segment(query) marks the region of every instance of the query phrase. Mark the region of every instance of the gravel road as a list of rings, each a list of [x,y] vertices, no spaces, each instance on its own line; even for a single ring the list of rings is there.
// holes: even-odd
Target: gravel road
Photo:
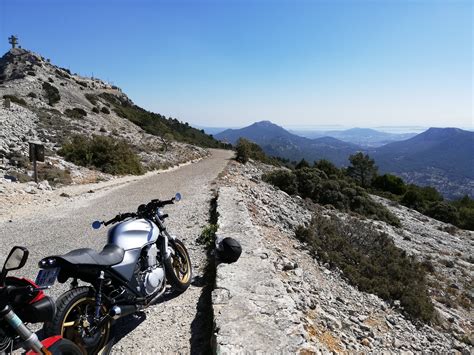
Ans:
[[[38,210],[20,218],[13,217],[11,222],[0,222],[0,260],[4,260],[12,245],[22,245],[28,247],[30,255],[27,265],[17,274],[34,279],[37,273],[37,262],[43,257],[53,254],[63,253],[77,248],[88,247],[100,250],[105,243],[106,229],[95,231],[90,227],[92,221],[109,219],[119,212],[134,211],[139,204],[146,202],[153,198],[170,198],[178,191],[184,196],[180,203],[169,206],[164,210],[171,216],[166,220],[169,231],[183,240],[190,253],[195,276],[202,275],[206,260],[204,249],[194,241],[207,223],[209,212],[209,203],[212,196],[212,182],[223,169],[232,155],[231,151],[213,150],[212,156],[193,164],[138,180],[88,199],[66,201],[61,205]],[[196,307],[203,287],[191,285],[185,293],[175,297],[170,297],[164,302],[149,308],[138,317],[129,317],[117,323],[116,343],[111,351],[115,353],[187,353],[194,352],[201,346],[191,339],[199,339],[198,334],[192,334],[191,328],[197,312]],[[67,289],[66,285],[56,284],[48,293],[55,298]],[[194,323],[194,332],[199,331]]]

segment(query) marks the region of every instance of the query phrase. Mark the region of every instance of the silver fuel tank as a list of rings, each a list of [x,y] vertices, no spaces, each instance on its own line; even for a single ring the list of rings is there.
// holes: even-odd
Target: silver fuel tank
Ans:
[[[159,234],[159,229],[153,222],[142,219],[137,219],[135,220],[126,221],[114,226],[108,232],[108,243],[117,245],[126,250],[141,248],[145,245],[155,242],[158,238]]]

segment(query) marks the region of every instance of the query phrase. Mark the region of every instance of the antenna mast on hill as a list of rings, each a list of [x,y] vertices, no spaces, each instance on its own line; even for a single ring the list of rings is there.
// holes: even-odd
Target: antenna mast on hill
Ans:
[[[16,48],[16,46],[18,43],[18,37],[13,35],[12,35],[7,39],[9,40],[9,44],[13,45],[12,46],[12,49]]]

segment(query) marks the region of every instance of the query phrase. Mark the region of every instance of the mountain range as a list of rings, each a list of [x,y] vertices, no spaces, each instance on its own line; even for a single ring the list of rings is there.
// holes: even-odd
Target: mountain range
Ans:
[[[341,167],[349,165],[348,156],[359,151],[369,154],[376,162],[380,173],[392,173],[400,176],[410,183],[434,186],[448,198],[453,198],[465,195],[474,196],[474,132],[467,131],[456,128],[431,128],[411,138],[377,147],[368,148],[331,137],[321,137],[312,139],[296,135],[268,121],[261,121],[240,129],[229,129],[217,134],[215,138],[234,144],[241,136],[260,145],[267,154],[298,161],[303,158],[310,162],[321,159],[326,159]],[[361,133],[359,129],[351,131]]]
[[[389,143],[408,139],[416,135],[416,133],[390,133],[368,128],[356,128],[358,127],[345,130],[312,131],[306,130],[291,130],[290,132],[295,134],[301,136],[313,139],[328,136],[358,145],[362,147],[378,147]]]

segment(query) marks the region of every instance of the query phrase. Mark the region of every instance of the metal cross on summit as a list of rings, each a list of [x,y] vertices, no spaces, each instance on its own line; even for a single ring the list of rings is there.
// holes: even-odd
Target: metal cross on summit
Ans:
[[[12,49],[16,48],[16,46],[18,43],[18,37],[17,37],[13,35],[11,35],[8,39],[10,44],[12,45]]]

